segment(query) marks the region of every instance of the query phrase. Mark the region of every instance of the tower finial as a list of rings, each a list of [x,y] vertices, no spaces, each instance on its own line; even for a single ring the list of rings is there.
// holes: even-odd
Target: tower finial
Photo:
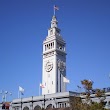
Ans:
[[[54,17],[55,15],[55,11],[60,9],[59,8],[59,6],[58,8],[55,4],[54,7]]]
[[[58,22],[56,17],[55,14],[52,18],[51,24],[51,28],[56,27],[57,27]]]

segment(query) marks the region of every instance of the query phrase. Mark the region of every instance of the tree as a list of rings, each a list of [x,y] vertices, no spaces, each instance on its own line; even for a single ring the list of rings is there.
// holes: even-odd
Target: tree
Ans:
[[[93,88],[93,81],[85,79],[86,80],[81,81],[81,83],[83,86],[85,90],[85,93],[84,93],[86,96],[86,101],[88,101],[89,101],[89,104],[91,100],[90,100],[90,96],[92,92]],[[88,102],[86,102],[86,103],[87,103]]]
[[[81,83],[83,86],[85,90],[85,93],[84,91],[83,96],[85,96],[85,99],[84,98],[82,101],[81,97],[75,97],[77,96],[70,97],[70,106],[72,110],[108,110],[104,108],[104,107],[106,103],[105,101],[104,103],[105,97],[105,91],[104,90],[96,89],[94,91],[93,86],[93,81],[85,79],[86,80],[82,80]],[[94,103],[91,99],[91,96],[94,92],[95,97],[99,98],[99,103],[95,102]],[[85,100],[85,102],[83,101]]]

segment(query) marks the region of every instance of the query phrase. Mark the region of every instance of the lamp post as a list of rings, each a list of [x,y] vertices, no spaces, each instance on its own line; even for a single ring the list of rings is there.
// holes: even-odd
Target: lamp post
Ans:
[[[11,92],[5,91],[2,90],[0,93],[2,96],[2,102],[6,102],[7,100],[7,95],[9,94],[11,97],[12,93]]]
[[[7,97],[8,91],[6,91],[4,92],[5,96],[5,103],[7,101]]]
[[[5,91],[1,90],[0,94],[2,98],[2,103],[4,99],[4,97],[3,92]]]

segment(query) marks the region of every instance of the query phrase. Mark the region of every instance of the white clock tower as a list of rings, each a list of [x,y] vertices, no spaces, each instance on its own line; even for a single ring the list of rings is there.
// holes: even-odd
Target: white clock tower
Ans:
[[[65,42],[61,36],[60,34],[60,30],[57,26],[58,22],[55,15],[54,17],[53,15],[51,23],[51,27],[48,30],[48,35],[44,41],[43,44],[43,68],[42,79],[42,83],[45,87],[42,90],[42,95],[46,94],[50,94],[60,92],[65,92],[66,90],[66,86],[64,82],[63,81],[63,77],[67,76],[66,75],[66,56],[65,47],[66,43]]]

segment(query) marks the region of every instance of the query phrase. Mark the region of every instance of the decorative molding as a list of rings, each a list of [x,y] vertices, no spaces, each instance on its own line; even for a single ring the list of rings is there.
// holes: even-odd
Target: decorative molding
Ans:
[[[54,55],[54,52],[51,52],[44,54],[44,58],[46,58]]]

